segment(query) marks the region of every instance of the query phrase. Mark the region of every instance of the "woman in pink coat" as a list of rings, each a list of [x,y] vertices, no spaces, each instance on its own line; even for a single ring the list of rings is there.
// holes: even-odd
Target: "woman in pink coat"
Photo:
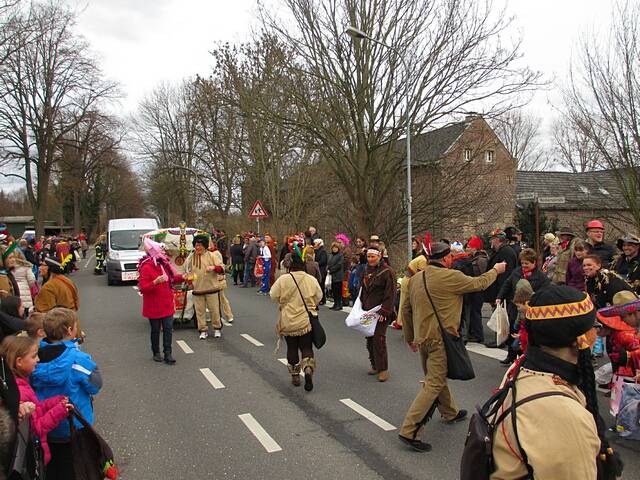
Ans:
[[[138,287],[143,298],[142,315],[148,319],[151,327],[151,345],[154,362],[164,362],[171,365],[177,363],[172,356],[172,341],[173,319],[175,311],[172,285],[189,279],[189,277],[178,274],[173,266],[162,250],[162,245],[145,237],[144,246],[147,255],[141,259],[138,268],[139,274]],[[160,329],[163,333],[163,343],[164,359],[160,354],[159,345]]]

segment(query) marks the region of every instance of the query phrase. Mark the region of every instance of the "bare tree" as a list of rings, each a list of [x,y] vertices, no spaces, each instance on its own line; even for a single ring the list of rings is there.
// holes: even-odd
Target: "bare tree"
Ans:
[[[316,151],[339,182],[352,210],[351,221],[361,233],[380,231],[386,211],[384,207],[394,197],[399,174],[403,171],[403,152],[396,147],[409,121],[414,135],[422,132],[443,118],[464,110],[482,110],[496,114],[508,109],[512,94],[533,88],[539,82],[540,75],[514,65],[519,56],[519,43],[508,46],[502,42],[502,34],[510,21],[492,9],[492,2],[456,1],[373,0],[369,2],[351,0],[281,0],[288,16],[285,20],[273,18],[264,8],[263,15],[270,31],[295,52],[297,61],[289,63],[290,92],[295,95],[296,117],[286,119],[298,129],[307,146]],[[343,33],[348,25],[354,25],[394,49],[389,49],[375,42],[360,40],[353,41]],[[403,106],[407,89],[411,100],[407,112]],[[271,111],[271,116],[286,117],[281,112]]]
[[[598,167],[611,170],[626,202],[637,228],[640,228],[640,146],[640,7],[637,2],[620,2],[614,6],[612,28],[605,37],[589,37],[582,42],[579,59],[572,65],[571,82],[565,94],[567,114],[574,128],[579,130],[589,141],[598,153]]]
[[[517,169],[526,171],[535,170],[543,170],[547,168],[549,164],[549,157],[542,144],[540,136],[541,118],[526,112],[521,108],[508,111],[491,122],[493,128],[496,133],[506,148],[517,161]]]
[[[73,31],[75,16],[73,12],[57,4],[34,4],[30,12],[18,15],[11,21],[12,28],[23,33],[10,38],[4,48],[15,52],[7,57],[0,72],[0,135],[4,148],[2,166],[15,165],[22,173],[4,173],[5,176],[14,176],[24,180],[35,220],[36,230],[40,235],[43,231],[51,176],[59,156],[59,149],[62,141],[90,111],[94,110],[106,99],[113,97],[116,93],[116,84],[103,80],[102,73],[94,60],[87,54],[88,44]]]
[[[589,136],[580,128],[574,124],[571,118],[564,115],[554,122],[552,128],[553,148],[556,153],[557,160],[560,165],[570,169],[573,173],[581,173],[595,170],[598,166],[599,154]]]

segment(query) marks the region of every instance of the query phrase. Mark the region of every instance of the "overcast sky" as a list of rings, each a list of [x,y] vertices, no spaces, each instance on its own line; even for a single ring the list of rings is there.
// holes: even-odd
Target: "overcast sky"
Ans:
[[[177,81],[196,74],[207,75],[212,62],[209,52],[216,42],[239,42],[247,39],[255,24],[256,0],[91,0],[87,1],[67,0],[69,4],[80,10],[78,29],[89,41],[92,49],[101,59],[105,75],[121,84],[125,95],[121,105],[122,115],[134,111],[139,100],[157,84],[164,81]],[[543,72],[547,78],[565,79],[570,60],[581,34],[585,32],[606,28],[613,0],[506,0],[508,14],[516,16],[511,34],[522,36],[524,60],[531,68]],[[549,118],[553,113],[552,105],[557,99],[557,88],[537,95],[529,108],[537,114]],[[0,187],[6,186],[7,180],[0,178]]]

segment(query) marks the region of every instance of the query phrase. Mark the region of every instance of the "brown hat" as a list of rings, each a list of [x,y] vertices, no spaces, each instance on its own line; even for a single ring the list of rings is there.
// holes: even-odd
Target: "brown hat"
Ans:
[[[437,242],[431,244],[431,252],[429,255],[429,259],[434,260],[441,259],[451,253],[451,246],[443,242]]]
[[[571,231],[571,229],[564,227],[566,228],[560,228],[557,234],[558,237],[562,235],[566,235],[574,237],[576,236],[574,232]]]

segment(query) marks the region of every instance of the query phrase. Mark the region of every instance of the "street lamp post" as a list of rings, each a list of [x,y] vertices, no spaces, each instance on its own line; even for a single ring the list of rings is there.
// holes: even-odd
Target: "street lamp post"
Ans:
[[[409,111],[410,97],[409,85],[407,80],[405,92],[406,139],[406,157],[407,179],[407,245],[408,261],[412,261],[412,192],[411,169],[411,132]],[[350,25],[344,33],[355,39],[363,39],[368,40],[383,46],[396,53],[401,61],[407,75],[409,75],[408,65],[403,55],[395,48],[385,43],[375,39],[364,32]]]

